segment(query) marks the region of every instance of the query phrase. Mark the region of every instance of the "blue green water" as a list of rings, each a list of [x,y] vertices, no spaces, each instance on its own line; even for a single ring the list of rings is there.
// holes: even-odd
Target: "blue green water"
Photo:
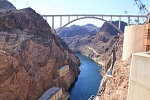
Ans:
[[[68,100],[88,100],[88,98],[92,95],[96,95],[99,88],[100,82],[102,78],[102,77],[99,72],[99,71],[101,68],[101,66],[100,66],[95,62],[91,59],[80,54],[75,54],[79,57],[81,64],[79,67],[81,71],[76,82],[74,83],[72,87],[69,91],[70,95],[70,99]]]

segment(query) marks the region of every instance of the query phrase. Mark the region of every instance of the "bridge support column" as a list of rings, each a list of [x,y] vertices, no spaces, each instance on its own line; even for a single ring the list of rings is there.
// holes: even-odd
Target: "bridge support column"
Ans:
[[[52,33],[55,34],[54,27],[54,16],[52,16]]]
[[[103,20],[103,15],[102,18]]]
[[[120,27],[121,23],[121,17],[119,17],[119,23],[118,27],[120,30],[121,25]]]
[[[130,24],[130,17],[128,17],[128,27]]]
[[[68,24],[70,21],[70,16],[68,16]]]
[[[112,17],[111,15],[110,23],[112,23]]]
[[[60,29],[62,26],[62,16],[60,16]]]
[[[137,22],[138,20],[137,24],[139,24],[139,17],[137,17]]]

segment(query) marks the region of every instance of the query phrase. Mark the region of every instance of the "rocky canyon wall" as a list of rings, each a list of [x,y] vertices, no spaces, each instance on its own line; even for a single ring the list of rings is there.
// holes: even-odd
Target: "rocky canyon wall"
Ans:
[[[109,66],[105,66],[105,67],[109,67],[108,68],[105,72],[103,76],[103,78],[101,82],[99,90],[97,94],[100,100],[126,100],[127,98],[128,88],[129,82],[130,68],[131,56],[128,60],[122,61],[121,57],[122,58],[123,42],[123,34],[122,34],[119,39],[113,47],[114,49],[115,47],[116,53],[115,52],[116,62],[115,60],[114,64],[112,67],[112,62]],[[110,71],[113,73],[109,75],[107,72],[108,72]],[[113,59],[112,60],[113,62]]]
[[[30,8],[25,8],[27,9],[15,10],[0,14],[0,70],[0,98],[3,100],[37,100],[45,91],[54,86],[58,87],[62,87],[68,90],[70,86],[75,80],[79,74],[79,70],[78,66],[80,63],[80,61],[68,47],[66,43],[57,36],[51,33],[51,28],[46,21],[40,15]],[[63,76],[58,76],[57,69],[65,65],[69,65],[69,72]]]

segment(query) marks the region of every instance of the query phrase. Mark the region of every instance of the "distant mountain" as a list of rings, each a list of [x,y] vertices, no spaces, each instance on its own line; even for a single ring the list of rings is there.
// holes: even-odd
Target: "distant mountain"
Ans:
[[[114,27],[109,24],[105,22],[101,27],[100,31],[102,32],[106,32],[104,33],[108,32],[112,35],[117,35],[118,34],[118,30],[114,28]],[[120,30],[123,32],[124,32],[124,27],[128,24],[122,21],[121,22]],[[119,25],[119,21],[112,21],[112,25],[113,23],[117,28]]]
[[[99,27],[95,26],[92,24],[88,24],[80,26],[78,25],[73,25],[69,27],[65,27],[63,30],[62,29],[58,35],[61,37],[73,37],[78,35],[82,36],[91,35],[92,36],[96,34],[100,29]],[[55,29],[57,30],[60,28]]]
[[[109,52],[114,44],[119,38],[120,33],[119,33],[117,29],[116,29],[112,26],[109,24],[105,22],[101,27],[102,28],[97,28],[93,25],[92,24],[82,25],[84,26],[73,25],[70,27],[65,28],[59,35],[69,46],[73,51],[82,53],[84,55],[88,56],[92,58],[97,58],[101,60],[103,60],[107,58],[107,56],[104,56],[102,55],[107,53],[108,55],[110,54]],[[121,31],[124,32],[124,27],[128,24],[122,21],[121,20],[120,28],[121,26]],[[112,21],[112,25],[113,23],[117,28],[119,24],[119,21]]]

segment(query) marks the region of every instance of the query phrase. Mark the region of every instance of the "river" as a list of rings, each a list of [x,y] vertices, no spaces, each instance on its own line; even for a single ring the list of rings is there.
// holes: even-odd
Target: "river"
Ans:
[[[101,66],[100,66],[95,62],[91,59],[80,54],[75,54],[79,57],[81,64],[79,67],[81,71],[79,75],[77,80],[76,81],[72,86],[69,91],[70,95],[70,99],[68,100],[88,100],[88,98],[92,95],[96,95],[99,88],[100,82],[102,78],[102,77],[99,72],[99,71],[101,68]]]

